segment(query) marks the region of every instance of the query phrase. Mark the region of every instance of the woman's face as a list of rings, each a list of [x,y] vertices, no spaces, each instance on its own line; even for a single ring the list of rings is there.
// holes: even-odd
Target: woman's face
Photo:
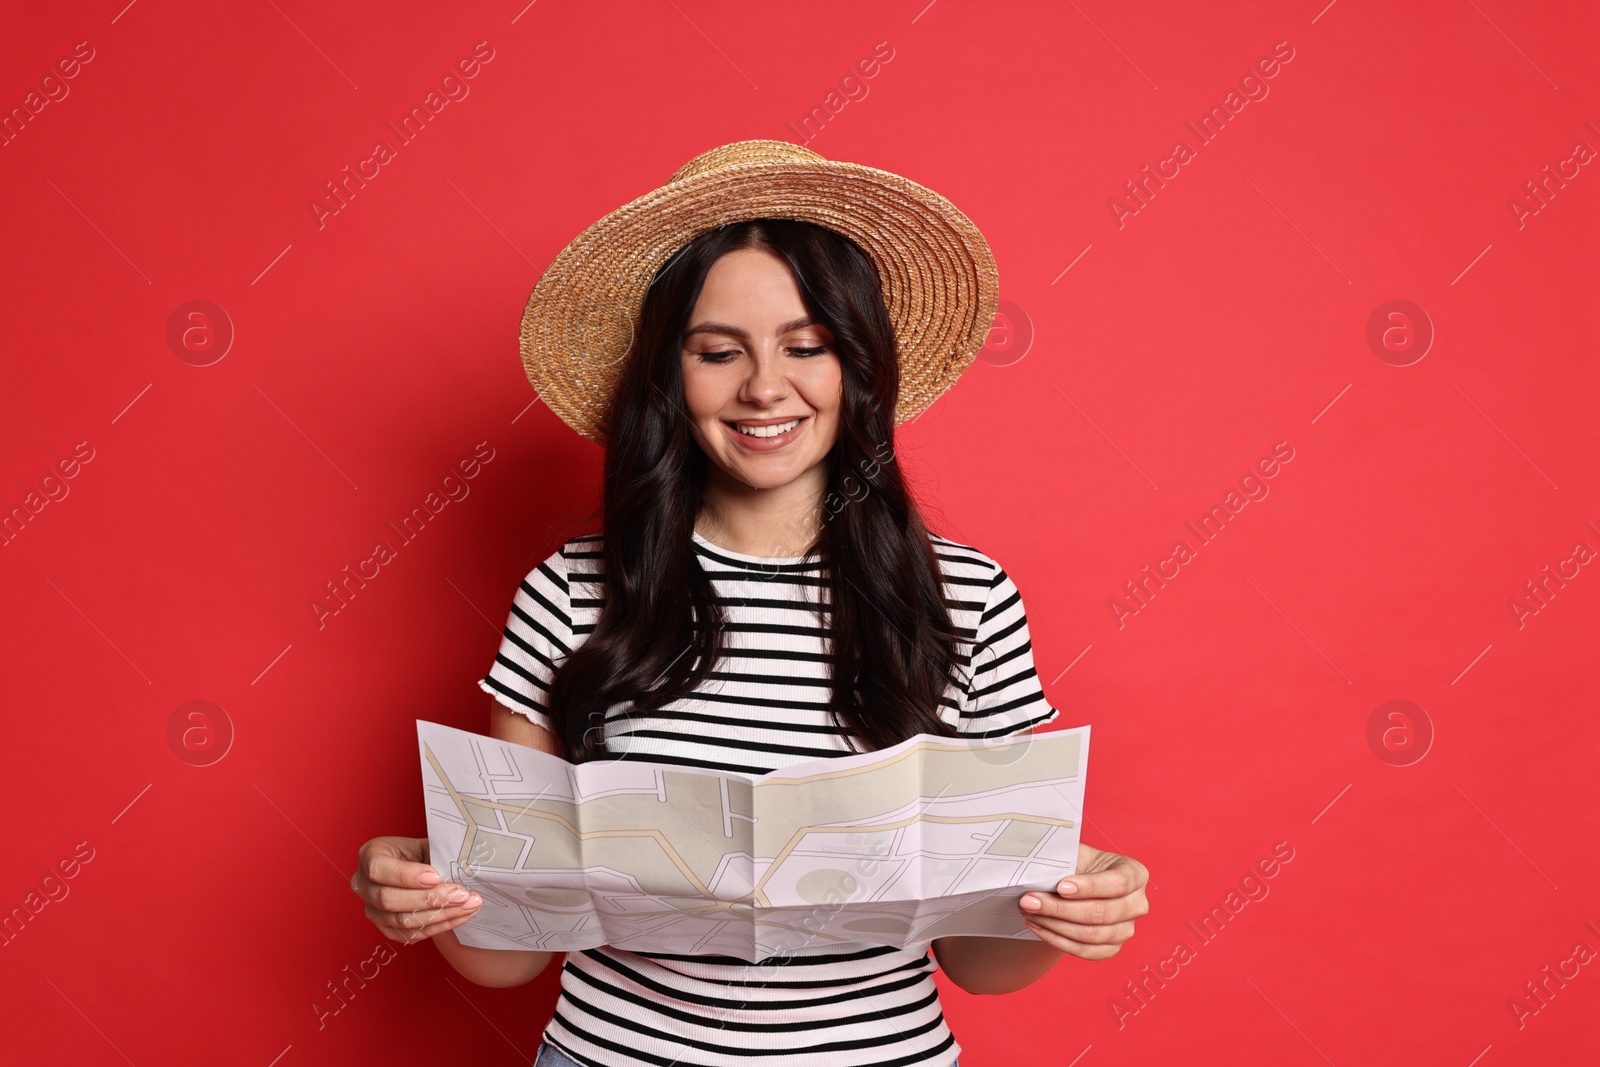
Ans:
[[[736,482],[760,490],[781,488],[802,479],[807,490],[820,492],[826,484],[825,460],[838,437],[843,375],[830,330],[811,321],[794,278],[784,260],[764,250],[742,249],[725,254],[712,265],[690,316],[682,354],[684,396],[696,440],[718,469]],[[774,425],[784,431],[771,437],[748,436],[739,426],[769,434]]]

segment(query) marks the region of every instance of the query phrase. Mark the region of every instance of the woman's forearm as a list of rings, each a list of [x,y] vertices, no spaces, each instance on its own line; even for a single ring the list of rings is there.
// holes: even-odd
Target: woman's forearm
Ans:
[[[941,968],[957,986],[973,994],[988,995],[1009,993],[1025,987],[1044,975],[1064,953],[1041,940],[1026,940],[976,936],[950,936],[933,940],[933,952]]]
[[[454,930],[448,930],[431,937],[432,941],[450,964],[464,977],[475,984],[488,987],[508,987],[521,985],[531,981],[544,971],[554,953],[529,950],[508,950],[480,948],[461,944]]]

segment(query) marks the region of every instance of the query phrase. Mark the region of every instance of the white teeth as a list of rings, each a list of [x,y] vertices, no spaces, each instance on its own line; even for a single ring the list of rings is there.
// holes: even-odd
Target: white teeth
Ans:
[[[766,426],[748,427],[738,424],[734,424],[738,431],[749,436],[761,438],[771,437],[786,432],[798,425],[801,420],[797,418],[787,423]]]

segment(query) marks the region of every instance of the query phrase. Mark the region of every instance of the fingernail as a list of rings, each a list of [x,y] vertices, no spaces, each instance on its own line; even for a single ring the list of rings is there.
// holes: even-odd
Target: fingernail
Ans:
[[[1021,905],[1024,910],[1029,911],[1038,911],[1041,906],[1041,902],[1038,897],[1031,895],[1025,895],[1021,900]]]
[[[440,878],[437,872],[431,869],[421,873],[418,877],[418,882],[424,886],[432,886],[440,883]]]
[[[452,903],[461,903],[467,900],[469,896],[468,891],[463,888],[458,887],[449,891],[446,897],[447,902]]]
[[[1077,883],[1069,881],[1062,881],[1058,887],[1058,893],[1063,896],[1075,894],[1078,890]]]
[[[479,907],[483,902],[480,895],[473,893],[467,900],[463,906],[470,909]]]

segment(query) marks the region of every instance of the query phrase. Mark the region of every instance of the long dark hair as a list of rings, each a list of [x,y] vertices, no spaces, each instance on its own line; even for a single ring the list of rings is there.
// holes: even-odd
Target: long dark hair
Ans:
[[[549,710],[572,763],[605,757],[604,723],[607,710],[623,701],[642,714],[688,695],[711,674],[719,658],[723,614],[691,542],[711,463],[693,437],[683,401],[682,347],[690,316],[712,263],[734,249],[763,249],[788,262],[808,313],[832,331],[842,368],[843,390],[839,437],[830,454],[819,538],[790,555],[817,553],[825,566],[827,598],[817,608],[833,664],[830,712],[835,724],[871,750],[889,746],[920,732],[948,736],[957,733],[938,714],[940,701],[967,660],[946,603],[938,559],[893,455],[894,413],[899,390],[897,343],[875,268],[857,244],[835,231],[800,220],[760,219],[723,226],[695,237],[657,271],[647,292],[605,431],[603,510],[603,604],[594,630],[557,670],[549,692]]]

